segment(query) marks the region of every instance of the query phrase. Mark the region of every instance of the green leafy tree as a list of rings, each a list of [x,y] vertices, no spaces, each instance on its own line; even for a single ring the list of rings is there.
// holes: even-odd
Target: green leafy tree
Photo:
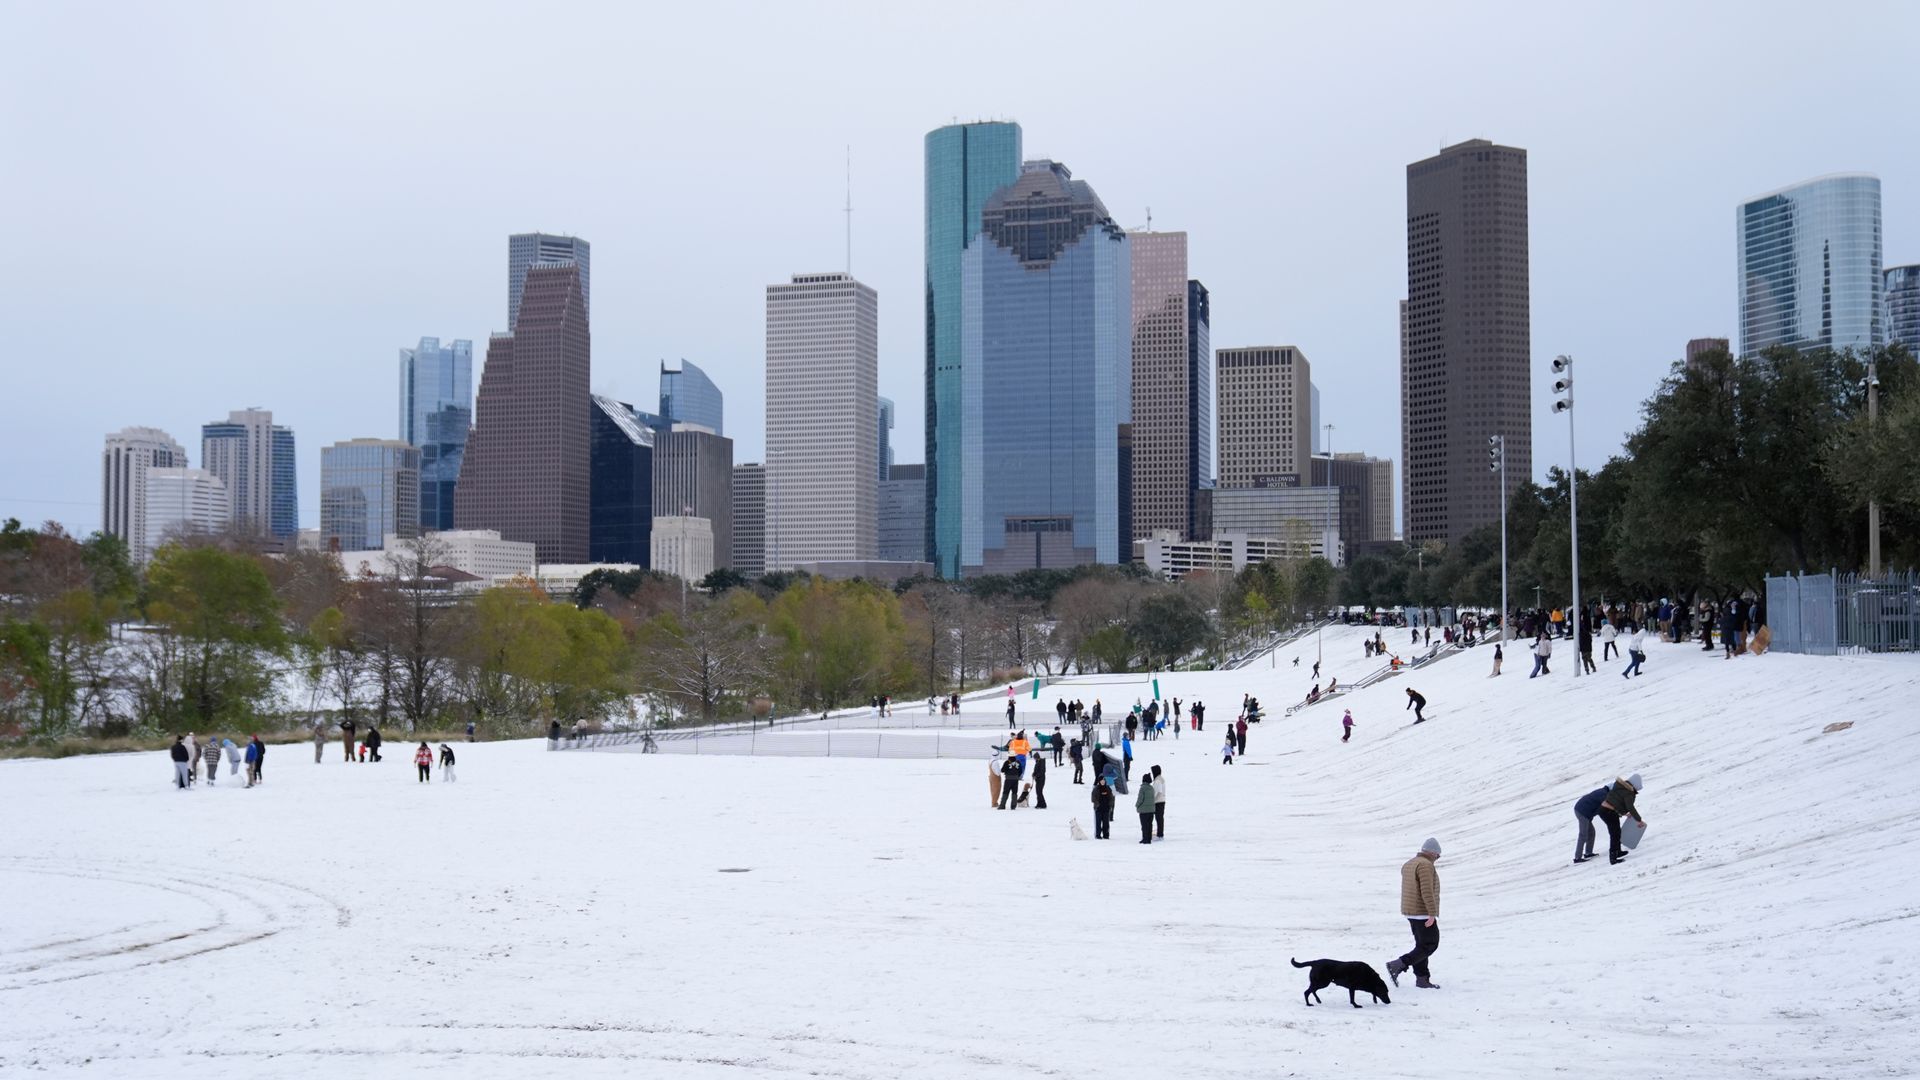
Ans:
[[[281,620],[281,607],[261,566],[251,557],[211,547],[166,545],[156,553],[148,569],[149,614],[180,647],[172,683],[178,698],[162,704],[161,722],[191,721],[202,731],[216,726],[250,732],[259,729],[262,713],[274,695],[272,662],[286,653],[289,641]]]

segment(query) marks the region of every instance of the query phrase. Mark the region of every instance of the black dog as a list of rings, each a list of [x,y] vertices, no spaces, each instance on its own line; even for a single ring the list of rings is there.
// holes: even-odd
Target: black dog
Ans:
[[[1310,983],[1302,997],[1310,1007],[1319,1000],[1318,991],[1332,984],[1348,989],[1350,1002],[1356,1009],[1361,1007],[1355,999],[1355,991],[1370,993],[1378,1003],[1391,1003],[1387,986],[1375,969],[1365,962],[1350,962],[1320,959],[1305,964],[1289,959],[1295,968],[1310,968]]]

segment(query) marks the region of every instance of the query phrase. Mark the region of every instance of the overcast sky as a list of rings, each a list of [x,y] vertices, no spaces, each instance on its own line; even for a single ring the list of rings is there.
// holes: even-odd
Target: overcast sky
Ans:
[[[843,269],[846,148],[853,148],[853,272],[880,292],[881,392],[898,402],[897,460],[923,459],[922,135],[952,119],[1015,118],[1029,157],[1053,156],[1093,185],[1120,224],[1189,231],[1191,272],[1213,291],[1213,345],[1297,344],[1309,358],[1336,448],[1399,457],[1397,302],[1405,293],[1404,166],[1452,142],[1482,136],[1529,151],[1534,356],[1571,353],[1581,361],[1580,462],[1593,467],[1614,450],[1687,338],[1735,332],[1734,205],[1744,197],[1827,172],[1865,170],[1882,178],[1887,264],[1920,261],[1920,127],[1910,95],[1920,4],[1726,3],[1564,5],[1323,5],[1171,3],[513,4],[87,4],[0,0],[0,203],[7,254],[0,275],[0,515],[97,529],[101,437],[127,424],[165,428],[199,461],[198,426],[235,408],[263,405],[297,432],[302,525],[317,525],[319,447],[342,438],[396,435],[396,350],[424,336],[474,339],[477,371],[488,332],[504,329],[506,236],[517,231],[573,232],[593,243],[593,386],[643,406],[656,400],[659,359],[693,359],[721,383],[738,462],[762,455],[764,287],[793,273]],[[1535,466],[1565,463],[1567,436],[1536,376]]]

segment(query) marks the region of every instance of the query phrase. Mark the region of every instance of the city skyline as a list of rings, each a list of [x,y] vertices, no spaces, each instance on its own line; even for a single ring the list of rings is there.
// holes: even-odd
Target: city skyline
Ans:
[[[259,47],[233,69],[191,65],[189,42],[226,33],[210,13],[132,13],[84,39],[131,81],[88,86],[75,82],[76,14],[47,8],[20,13],[23,60],[1,78],[62,94],[64,122],[9,115],[0,121],[27,163],[10,179],[43,214],[24,224],[37,265],[6,270],[9,324],[20,330],[6,373],[37,409],[11,426],[9,463],[0,474],[0,514],[98,529],[97,453],[102,432],[147,425],[185,435],[234,401],[260,402],[298,433],[300,524],[318,522],[318,448],[391,430],[392,402],[365,389],[422,329],[480,342],[501,323],[500,239],[530,227],[591,237],[599,250],[596,391],[644,405],[652,397],[655,356],[698,356],[742,417],[760,415],[758,288],[796,266],[836,265],[843,259],[846,146],[854,162],[853,271],[893,301],[881,321],[880,393],[899,403],[894,443],[909,464],[924,433],[924,135],[950,119],[1017,119],[1033,145],[1096,177],[1120,224],[1188,231],[1193,269],[1215,295],[1214,342],[1287,341],[1320,360],[1326,412],[1343,448],[1397,457],[1395,304],[1404,290],[1403,166],[1476,134],[1530,150],[1535,364],[1560,351],[1608,364],[1610,378],[1583,388],[1580,460],[1597,463],[1613,452],[1681,340],[1738,333],[1730,210],[1753,193],[1844,170],[1881,177],[1888,266],[1920,260],[1920,160],[1882,122],[1842,107],[1849,95],[1808,69],[1776,73],[1789,114],[1755,115],[1707,68],[1755,49],[1759,32],[1707,7],[1661,13],[1664,34],[1651,41],[1620,17],[1571,18],[1585,44],[1567,56],[1522,55],[1502,72],[1466,73],[1415,94],[1408,58],[1492,32],[1509,45],[1525,41],[1496,11],[1458,20],[1412,11],[1407,43],[1386,40],[1369,76],[1309,55],[1292,77],[1338,103],[1321,118],[1272,117],[1239,103],[1255,85],[1249,59],[1288,39],[1344,40],[1359,24],[1337,14],[1250,14],[1242,34],[1169,71],[1211,104],[1202,114],[1142,99],[1117,70],[1066,60],[1060,87],[1036,86],[1009,60],[908,62],[873,44],[927,32],[920,20],[879,28],[858,12],[773,16],[768,31],[824,23],[858,33],[827,48],[866,60],[826,76],[836,87],[909,72],[903,92],[777,123],[730,97],[695,119],[675,115],[637,91],[698,70],[697,56],[674,57],[605,86],[564,70],[535,86],[452,96],[422,76],[398,71],[376,100],[354,91],[347,73],[403,41],[445,31],[441,21],[402,11],[381,35],[266,16],[249,31]],[[587,180],[562,189],[533,157],[454,190],[430,171],[394,176],[359,164],[403,155],[422,126],[478,139],[537,117],[580,148]],[[231,110],[236,121],[175,147],[118,136],[195,107]],[[1893,64],[1918,23],[1909,9],[1885,6],[1872,42],[1846,45],[1868,67]],[[699,245],[692,225],[649,212],[661,203],[728,212],[753,245]],[[1176,122],[1220,169],[1139,152],[1138,131],[1147,122]],[[1602,89],[1608,52],[1629,48],[1673,77],[1660,87]],[[74,326],[146,326],[163,351],[136,358],[71,335]],[[504,23],[476,15],[468,25],[475,63],[504,63],[514,41]],[[634,144],[699,146],[702,170],[656,170]],[[112,267],[66,265],[88,247],[52,239],[78,220],[83,236],[114,248]],[[370,243],[398,239],[436,254],[431,263],[367,260]],[[1537,424],[1533,474],[1564,460],[1564,438]],[[234,258],[259,269],[215,294],[194,285]],[[299,104],[311,93],[339,102],[339,117],[288,124],[254,118],[316,115]],[[220,231],[228,243],[202,247],[178,239],[182,222]],[[761,458],[763,433],[741,424],[737,458]],[[1632,133],[1643,163],[1631,166],[1603,134]],[[1088,55],[1123,39],[1119,27],[1090,26]],[[102,418],[82,433],[54,422],[82,407]],[[782,183],[749,191],[741,179],[777,165]],[[229,102],[235,79],[262,83],[257,99]],[[697,32],[712,17],[675,12],[670,26]],[[764,80],[794,76],[799,60],[776,57]],[[255,341],[275,340],[282,362],[259,364]],[[84,147],[62,136],[70,128],[105,134]],[[1546,416],[1546,388],[1534,380],[1533,417]],[[404,127],[381,120],[396,104],[415,119]],[[1599,308],[1635,312],[1632,320],[1593,318]],[[1842,33],[1810,26],[1809,47]],[[1628,214],[1593,214],[1595,205],[1630,205]]]

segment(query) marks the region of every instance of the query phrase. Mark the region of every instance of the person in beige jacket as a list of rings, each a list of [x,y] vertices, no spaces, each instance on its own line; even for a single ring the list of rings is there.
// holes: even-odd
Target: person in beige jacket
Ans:
[[[1435,865],[1441,854],[1441,847],[1437,839],[1430,837],[1424,841],[1418,853],[1401,867],[1401,913],[1408,919],[1415,944],[1413,949],[1400,957],[1389,961],[1386,969],[1397,987],[1399,976],[1409,969],[1415,971],[1417,988],[1439,989],[1431,980],[1427,959],[1438,949],[1440,936],[1437,922],[1440,898],[1440,883]]]

